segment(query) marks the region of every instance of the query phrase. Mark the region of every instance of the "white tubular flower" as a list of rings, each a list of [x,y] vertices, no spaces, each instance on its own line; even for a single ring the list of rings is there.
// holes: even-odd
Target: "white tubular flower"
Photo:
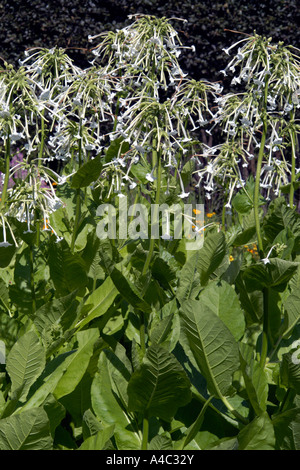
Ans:
[[[7,241],[6,231],[5,222],[3,215],[1,214],[2,223],[3,235],[3,240],[4,241],[0,242],[0,247],[4,247],[5,248],[13,245]]]

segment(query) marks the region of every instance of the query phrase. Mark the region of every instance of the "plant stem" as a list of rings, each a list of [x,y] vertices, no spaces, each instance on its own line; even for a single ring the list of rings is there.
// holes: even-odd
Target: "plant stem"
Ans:
[[[44,111],[45,111],[44,108],[42,112],[41,127],[41,140],[39,153],[38,162],[38,166],[40,167],[41,165],[42,157],[44,149],[45,137],[45,128]]]
[[[261,232],[260,228],[259,213],[259,207],[260,185],[260,177],[265,144],[266,140],[267,132],[267,111],[266,113],[268,90],[268,78],[265,85],[264,100],[264,108],[261,114],[263,123],[263,129],[258,158],[256,170],[256,175],[254,193],[254,216],[255,220],[256,230],[258,245],[258,250],[261,258],[263,258],[263,246]]]
[[[143,312],[140,312],[140,342],[141,350],[143,357],[145,354],[146,349],[145,330],[145,316]]]
[[[155,204],[153,216],[155,224],[158,220],[158,211],[159,213],[158,207],[160,198],[161,180],[162,171],[160,155],[157,155],[156,145],[154,142],[153,159],[153,166],[157,161],[157,184],[156,189]],[[149,266],[153,253],[155,243],[155,239],[151,237],[152,233],[151,235],[148,254],[146,260],[145,264],[143,268],[142,275],[143,276],[145,275]]]
[[[196,420],[190,428],[188,429],[188,433],[180,448],[180,450],[182,450],[189,444],[199,431],[203,421],[206,410],[210,403],[210,402],[213,398],[213,396],[210,396],[204,404]]]
[[[223,205],[222,212],[222,231],[225,232],[226,232],[226,226],[225,228],[226,220],[225,216],[226,214],[226,209],[225,205]]]
[[[74,252],[76,236],[77,236],[77,231],[80,217],[81,213],[81,195],[80,188],[76,189],[76,208],[74,226],[72,235],[71,246],[71,250],[72,254]]]
[[[30,244],[28,248],[29,250],[29,256],[30,276],[30,286],[32,298],[32,314],[34,314],[36,310],[36,296],[35,292],[34,273],[34,261],[33,246],[31,245]]]
[[[235,410],[224,396],[220,397],[222,401],[230,412],[240,421],[244,424],[248,424],[248,420],[240,414],[240,413]]]
[[[81,192],[80,188],[76,188],[76,208],[74,226],[72,235],[71,246],[71,251],[73,254],[75,246],[75,242],[77,235],[78,226],[81,213]],[[81,139],[79,139],[78,158],[79,168],[81,167],[82,163],[81,158],[81,154],[82,148]],[[81,121],[80,119],[79,128],[79,133],[81,137],[82,135],[82,130]]]
[[[145,416],[143,419],[143,430],[142,443],[141,450],[147,450],[148,445],[149,429],[149,422],[148,417]]]
[[[289,200],[289,204],[292,209],[294,206],[294,184],[296,179],[295,176],[296,153],[295,148],[295,133],[294,128],[290,133],[291,143],[292,147],[292,151],[291,160],[292,158],[291,177],[290,189]]]
[[[269,289],[264,287],[263,292],[263,322],[262,343],[261,351],[260,364],[263,369],[265,366],[267,356],[268,348],[268,329],[269,317],[268,313],[269,305],[269,298],[268,300],[269,293]]]
[[[8,185],[9,179],[10,159],[10,139],[11,138],[7,137],[6,144],[5,167],[5,177],[2,190],[0,205],[0,211],[3,207],[4,208],[6,200]]]

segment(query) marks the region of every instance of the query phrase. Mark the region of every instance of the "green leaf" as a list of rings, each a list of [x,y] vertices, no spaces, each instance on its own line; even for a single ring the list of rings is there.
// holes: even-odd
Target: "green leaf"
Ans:
[[[275,288],[281,292],[285,289],[286,285],[295,273],[300,266],[300,262],[293,262],[278,258],[270,258],[270,264],[268,264],[269,269],[270,273],[270,279],[268,287]]]
[[[135,178],[140,182],[144,184],[147,184],[148,182],[146,175],[149,173],[151,173],[151,167],[148,163],[144,162],[143,163],[139,162],[132,165],[130,171]]]
[[[299,263],[285,260],[278,258],[269,258],[269,263],[265,265],[263,264],[253,264],[244,270],[243,277],[248,292],[252,292],[256,290],[261,290],[265,287],[269,288],[271,287],[277,291],[281,292],[285,289],[287,284],[299,267]]]
[[[248,214],[252,210],[254,201],[254,195],[255,183],[254,179],[252,175],[247,179],[246,185],[234,196],[232,200],[232,204],[234,208],[238,213],[243,215]],[[259,206],[265,203],[264,199],[260,194],[259,199]]]
[[[113,390],[113,380],[109,371],[109,363],[106,354],[100,354],[98,366],[99,372],[95,373],[91,389],[91,395],[92,407],[97,417],[106,425],[115,425],[114,439],[116,440],[118,449],[131,450],[140,450],[142,439],[141,433],[134,417]]]
[[[86,439],[81,445],[78,450],[102,450],[106,448],[107,443],[113,435],[114,430],[115,426],[113,425],[109,425],[111,426],[106,426],[101,430],[100,430],[95,434]]]
[[[287,410],[275,416],[272,420],[275,432],[276,440],[276,449],[283,450],[300,450],[300,406]]]
[[[282,185],[279,187],[280,191],[284,194],[288,194],[290,193],[291,183],[284,185]],[[296,191],[300,186],[300,181],[296,181],[292,183],[293,185],[293,190]],[[300,174],[296,175],[296,179],[299,179],[300,175],[298,175]]]
[[[183,406],[191,400],[190,382],[184,370],[175,357],[161,346],[156,344],[149,347],[141,365],[132,375],[128,385],[129,411],[138,411],[148,417],[155,416],[170,422],[179,407]]]
[[[167,349],[171,352],[175,347],[177,343],[180,336],[180,324],[179,317],[177,314],[177,308],[176,303],[171,301],[174,306],[173,309],[176,308],[176,314],[172,313],[164,318],[160,319],[151,327],[150,334],[150,340],[152,344],[159,344]]]
[[[275,450],[275,437],[274,428],[271,420],[266,411],[259,416],[257,417],[242,429],[238,435],[238,441],[239,445],[238,450]]]
[[[2,303],[2,305],[6,311],[10,314],[10,305],[9,290],[5,283],[1,278],[0,280],[0,306]]]
[[[198,294],[201,288],[200,281],[200,275],[197,269],[198,264],[199,252],[196,252],[194,256],[189,257],[183,266],[179,273],[179,282],[177,290],[176,295],[180,302],[190,299],[194,299]]]
[[[205,238],[203,247],[199,251],[199,255],[197,264],[197,268],[200,275],[200,281],[202,286],[206,285],[210,277],[214,272],[220,265],[224,258],[226,253],[226,247],[225,236],[223,232],[219,232],[210,234]]]
[[[245,329],[245,321],[244,314],[240,306],[238,297],[234,289],[227,283],[223,281],[212,281],[202,290],[199,299],[202,303],[220,318],[229,329],[236,340],[238,340],[243,336]]]
[[[10,246],[4,247],[0,247],[0,268],[6,268],[11,262],[16,251],[16,247],[13,240],[8,235],[8,239],[6,240],[12,245]],[[0,241],[4,241],[1,238]]]
[[[41,345],[38,337],[34,331],[29,331],[19,338],[12,348],[7,358],[7,371],[12,381],[11,394],[17,394],[19,401],[25,400],[28,392],[31,386],[40,375],[44,369],[46,360],[45,357],[45,348]]]
[[[57,298],[45,303],[36,311],[34,319],[34,324],[42,338],[46,346],[47,347],[61,335],[65,331],[71,326],[76,317],[78,302],[76,299],[76,290],[68,295],[63,297]]]
[[[32,394],[22,408],[22,412],[26,410],[32,409],[41,406],[49,396],[54,390],[60,380],[67,369],[69,364],[72,360],[75,353],[75,351],[69,351],[59,355],[47,364],[43,374],[40,377],[34,385],[34,390]]]
[[[121,266],[122,272],[116,265],[115,260],[112,259],[112,253],[114,253],[109,240],[104,240],[101,245],[101,249],[100,253],[101,255],[102,261],[108,274],[113,282],[115,286],[124,299],[131,305],[136,308],[146,313],[150,313],[152,309],[150,305],[143,299],[142,295],[137,288],[129,278],[129,269]]]
[[[114,301],[118,293],[118,290],[110,277],[107,277],[103,283],[87,298],[85,302],[85,306],[90,306],[87,316],[78,323],[77,327],[81,329],[91,321],[105,314]]]
[[[58,399],[74,391],[74,390],[82,378],[87,368],[93,352],[93,347],[99,336],[98,328],[90,328],[90,329],[78,332],[76,336],[78,341],[78,349],[72,356],[65,372],[58,382],[52,394]]]
[[[102,167],[101,156],[97,155],[94,159],[88,161],[82,165],[76,173],[72,176],[72,180],[71,187],[77,189],[89,186],[93,182],[99,177]]]
[[[255,359],[254,351],[251,346],[245,343],[240,343],[240,357],[241,365],[243,376],[245,383],[247,394],[255,413],[259,415],[266,411],[268,395],[268,382],[266,374],[264,370],[261,366]]]
[[[63,405],[58,401],[50,394],[43,404],[43,408],[46,412],[49,420],[51,436],[54,438],[55,434],[55,431],[57,427],[65,417],[66,415],[66,411]]]
[[[283,304],[285,311],[283,327],[283,332],[285,339],[289,336],[296,325],[300,319],[300,293],[296,291],[290,294],[287,298],[283,300]]]
[[[130,146],[128,142],[125,142],[123,137],[119,137],[113,141],[112,142],[106,151],[105,160],[108,164],[112,159],[117,158],[129,151]]]
[[[257,227],[254,226],[250,227],[237,234],[237,235],[233,240],[231,243],[235,246],[239,246],[244,245],[250,242],[253,238],[256,233],[256,228]]]
[[[232,334],[220,318],[214,313],[206,308],[204,304],[199,300],[188,300],[182,304],[181,311],[182,327],[186,340],[182,347],[187,347],[187,355],[192,354],[200,370],[207,382],[207,386],[210,394],[220,398],[230,394],[232,386],[232,375],[239,367],[239,355],[238,346]]]
[[[166,434],[167,435],[156,435],[150,442],[148,448],[148,450],[157,451],[165,450],[169,450],[173,449],[173,444],[171,436]]]
[[[282,384],[288,388],[293,388],[297,394],[300,394],[300,364],[297,359],[297,361],[293,360],[293,354],[295,353],[298,358],[300,351],[292,351],[282,355],[282,361],[280,365],[280,370],[281,380]],[[298,352],[298,356],[297,353]]]
[[[58,243],[53,242],[49,251],[49,258],[50,276],[59,295],[66,295],[75,290],[85,286],[88,281],[85,262],[82,259],[78,253],[72,254],[65,240]]]
[[[50,428],[47,413],[41,408],[35,408],[9,417],[4,419],[0,420],[0,450],[52,450],[52,439],[50,433]]]

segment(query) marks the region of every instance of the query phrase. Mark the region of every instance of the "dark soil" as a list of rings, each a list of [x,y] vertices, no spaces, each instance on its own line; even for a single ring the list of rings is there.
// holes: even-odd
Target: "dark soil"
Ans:
[[[57,45],[63,48],[68,48],[68,53],[78,65],[87,66],[89,57],[88,50],[91,46],[87,38],[102,31],[120,28],[129,23],[128,15],[137,13],[150,14],[158,16],[186,18],[186,23],[176,20],[172,22],[175,28],[181,31],[181,39],[185,45],[196,45],[196,54],[188,51],[182,59],[182,65],[193,78],[206,78],[210,80],[217,80],[221,78],[218,71],[226,65],[227,58],[221,48],[227,47],[241,37],[227,29],[248,33],[256,32],[272,38],[275,42],[280,40],[300,48],[300,12],[298,0],[275,0],[271,1],[245,0],[205,1],[169,0],[165,1],[157,0],[88,0],[84,1],[74,0],[54,0],[50,1],[32,0],[18,1],[2,0],[0,4],[0,57],[16,66],[25,49],[32,47],[45,47],[50,48]]]

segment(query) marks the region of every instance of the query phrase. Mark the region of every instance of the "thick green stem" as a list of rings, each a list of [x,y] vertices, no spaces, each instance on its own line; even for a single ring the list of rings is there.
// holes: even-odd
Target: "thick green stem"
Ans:
[[[153,150],[153,166],[157,161],[157,181],[155,201],[155,205],[153,215],[154,222],[157,223],[158,219],[160,194],[161,186],[161,177],[162,173],[161,160],[160,155],[157,156],[157,151],[155,150],[157,149]],[[145,264],[143,268],[142,275],[143,276],[145,275],[149,266],[153,254],[155,243],[155,238],[152,238],[152,235],[151,235],[148,254],[146,260]],[[154,147],[155,149],[155,144]]]
[[[226,208],[224,203],[222,210],[222,231],[225,232],[226,232]]]
[[[42,111],[41,128],[41,140],[39,153],[38,162],[38,166],[41,166],[42,158],[44,150],[45,140],[45,125],[44,114],[44,110]]]
[[[261,260],[264,257],[264,253],[259,216],[259,207],[260,185],[260,177],[266,139],[268,130],[267,119],[267,107],[268,85],[268,78],[266,81],[264,93],[264,102],[261,114],[263,123],[263,128],[257,164],[256,171],[256,177],[254,193],[254,213],[256,229],[258,249]],[[268,349],[268,322],[269,324],[268,316],[268,299],[269,291],[265,288],[263,291],[263,327],[262,342],[260,363],[263,368],[265,366]]]
[[[146,351],[146,347],[145,330],[145,316],[143,312],[140,312],[140,343],[142,356],[144,356]]]
[[[5,166],[5,177],[2,190],[0,205],[0,210],[4,208],[6,200],[8,185],[9,180],[10,160],[10,140],[11,139],[7,138],[6,143]]]
[[[226,398],[222,396],[223,397],[220,397],[222,401],[227,408],[237,419],[238,420],[244,424],[248,424],[248,420],[244,417],[237,411],[233,408]]]
[[[260,364],[263,369],[265,367],[268,350],[268,340],[269,318],[268,312],[269,308],[269,291],[266,287],[263,290],[263,323],[262,342],[261,351]]]
[[[81,191],[79,187],[77,190],[76,188],[76,201],[75,218],[72,236],[71,245],[71,250],[72,254],[74,252],[75,244],[79,222],[80,217],[81,213]],[[80,168],[82,164],[82,160],[81,156],[82,146],[81,139],[79,139],[78,159],[79,167]],[[82,136],[81,120],[80,119],[79,130],[80,136]]]
[[[264,102],[264,108],[261,113],[263,122],[263,128],[258,158],[256,169],[256,176],[254,194],[254,214],[256,229],[258,249],[261,258],[265,257],[264,256],[263,251],[263,244],[262,240],[260,224],[259,215],[259,207],[260,185],[260,177],[264,152],[265,145],[267,134],[267,111],[266,113],[268,90],[268,80],[265,85]]]
[[[76,207],[75,218],[72,236],[71,245],[71,250],[72,254],[74,252],[75,244],[79,222],[80,217],[81,213],[81,192],[79,187],[77,190],[76,188]]]
[[[291,181],[289,199],[289,204],[292,209],[294,206],[294,184],[296,180],[296,167],[295,169],[296,163],[296,151],[295,146],[296,148],[295,139],[295,132],[293,129],[291,132],[290,130],[290,134],[292,149],[292,153],[291,157],[292,161],[291,174]]]
[[[148,417],[145,416],[143,419],[143,430],[142,443],[141,450],[147,450],[148,445],[149,429],[149,422]]]
[[[34,261],[33,246],[30,245],[28,248],[29,248],[29,256],[30,276],[30,285],[32,300],[32,314],[34,314],[36,310],[36,296],[35,291],[34,272]]]

